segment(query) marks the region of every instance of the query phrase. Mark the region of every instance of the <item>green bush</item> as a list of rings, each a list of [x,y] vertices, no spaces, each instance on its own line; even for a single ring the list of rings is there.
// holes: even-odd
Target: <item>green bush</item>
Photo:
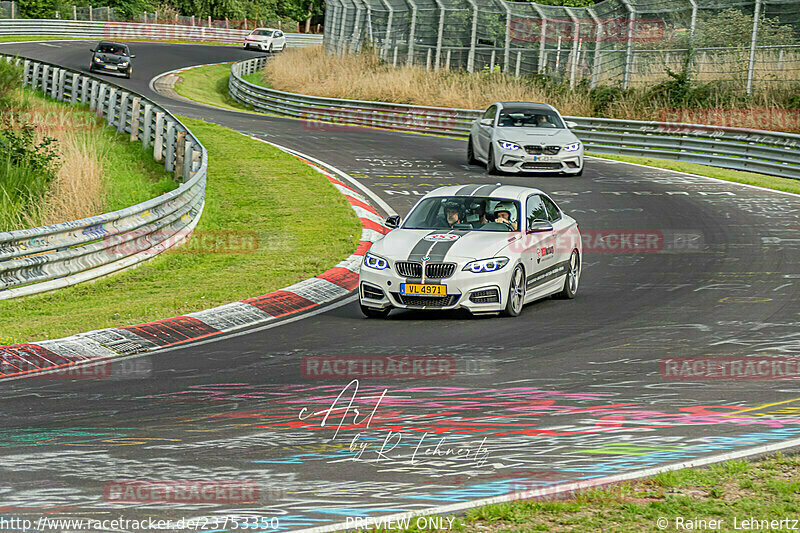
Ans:
[[[22,68],[19,66],[0,59],[0,111],[9,109],[15,104],[18,91],[22,84]]]

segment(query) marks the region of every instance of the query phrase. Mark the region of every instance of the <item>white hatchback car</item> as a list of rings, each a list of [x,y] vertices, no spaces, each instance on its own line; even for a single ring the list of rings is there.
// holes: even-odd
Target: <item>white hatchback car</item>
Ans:
[[[475,314],[501,312],[507,316],[518,316],[525,303],[556,294],[568,299],[575,297],[580,276],[582,247],[577,222],[560,210],[554,201],[538,189],[497,184],[440,187],[421,198],[404,219],[390,217],[385,224],[395,229],[373,244],[364,257],[359,276],[359,297],[362,312],[368,317],[386,317],[393,308],[420,309],[449,309],[464,308]]]
[[[485,163],[489,174],[530,172],[553,173],[579,176],[583,173],[584,155],[583,143],[569,130],[578,126],[575,122],[565,121],[555,107],[545,104],[518,102],[499,102],[491,105],[481,117],[472,124],[467,148],[468,164]]]
[[[246,49],[254,48],[263,51],[270,52],[284,50],[286,46],[286,35],[280,30],[269,28],[257,28],[245,37],[243,47]]]

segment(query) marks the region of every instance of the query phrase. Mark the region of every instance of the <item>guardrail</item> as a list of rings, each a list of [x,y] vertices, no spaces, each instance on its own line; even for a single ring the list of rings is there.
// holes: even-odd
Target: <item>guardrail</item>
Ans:
[[[789,178],[800,179],[800,135],[759,130],[679,123],[579,117],[564,117],[577,123],[576,133],[589,152],[649,157],[695,163],[738,170],[742,170]],[[472,123],[482,114],[481,110],[443,108],[311,96],[274,90],[247,82],[241,77],[263,68],[268,58],[259,57],[232,64],[228,90],[234,99],[258,111],[303,118],[311,129],[319,129],[326,123],[366,126],[467,137]]]
[[[90,39],[119,40],[180,40],[228,43],[242,43],[249,31],[236,29],[164,24],[151,24],[130,22],[81,21],[71,20],[3,19],[0,23],[0,36],[30,35],[55,36]],[[311,34],[285,33],[287,40],[287,46],[302,46],[322,44],[322,35]]]
[[[41,91],[59,101],[86,104],[120,133],[127,133],[131,141],[141,141],[144,148],[152,149],[155,160],[164,162],[165,170],[173,173],[181,182],[177,188],[156,198],[115,212],[53,225],[10,232],[0,232],[0,300],[44,292],[100,277],[140,263],[183,241],[191,232],[199,220],[204,204],[208,152],[191,131],[166,110],[135,93],[105,81],[44,62],[1,55],[0,60],[13,61],[24,66],[24,85]]]

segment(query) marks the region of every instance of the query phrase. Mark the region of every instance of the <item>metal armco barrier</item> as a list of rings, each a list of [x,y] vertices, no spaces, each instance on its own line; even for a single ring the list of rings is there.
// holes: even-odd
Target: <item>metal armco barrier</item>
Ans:
[[[120,133],[127,133],[131,141],[140,141],[144,147],[153,150],[154,158],[164,162],[166,170],[173,173],[181,182],[176,189],[147,201],[121,210],[84,219],[47,226],[10,232],[0,232],[0,300],[44,292],[100,277],[133,266],[158,254],[183,241],[191,232],[199,220],[204,204],[208,152],[190,130],[167,111],[137,94],[102,80],[43,62],[0,55],[0,59],[21,64],[24,69],[24,84],[61,101],[86,104]]]
[[[702,164],[731,169],[748,171],[789,178],[800,179],[800,135],[749,129],[678,123],[579,117],[564,117],[577,123],[576,134],[584,143],[588,152],[648,157]],[[234,99],[256,110],[304,119],[309,129],[323,129],[333,124],[365,126],[468,137],[472,122],[482,114],[482,110],[443,108],[309,96],[270,89],[247,82],[242,77],[264,67],[268,58],[259,57],[232,64],[228,90]]]
[[[37,35],[48,36],[52,35],[75,38],[115,40],[179,40],[227,43],[242,43],[249,31],[242,30],[195,26],[125,22],[86,21],[64,20],[11,19],[0,21],[0,36],[23,36]],[[308,34],[286,33],[287,46],[299,46],[322,44],[322,35]]]

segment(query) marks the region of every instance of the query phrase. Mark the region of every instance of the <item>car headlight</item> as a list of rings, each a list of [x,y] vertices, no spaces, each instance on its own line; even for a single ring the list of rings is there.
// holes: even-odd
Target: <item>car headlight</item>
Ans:
[[[512,142],[506,141],[498,141],[499,146],[503,149],[508,150],[519,150],[522,148],[517,144]]]
[[[95,56],[94,61],[98,63],[102,63],[102,59],[98,57],[96,57]]]
[[[467,264],[463,269],[465,271],[470,271],[474,273],[493,272],[502,269],[509,261],[509,259],[505,257],[495,257],[495,258],[473,261]]]
[[[120,62],[118,66],[123,68],[128,66],[130,64],[127,62]]]
[[[374,255],[370,253],[366,253],[364,259],[364,265],[370,268],[377,270],[382,270],[388,268],[388,261],[378,256]]]
[[[575,142],[577,143],[570,144],[563,147],[563,150],[566,152],[576,151],[580,149],[581,147],[581,143],[579,142]]]

